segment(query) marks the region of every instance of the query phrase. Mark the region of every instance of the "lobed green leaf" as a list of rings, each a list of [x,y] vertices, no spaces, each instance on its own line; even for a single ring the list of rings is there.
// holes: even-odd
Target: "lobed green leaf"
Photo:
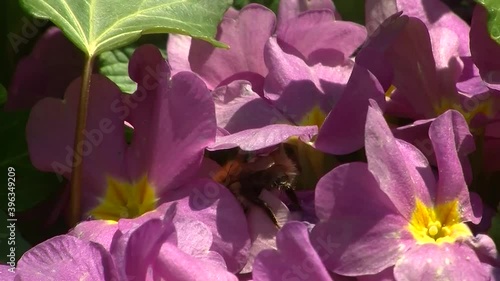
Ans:
[[[90,57],[128,44],[138,39],[142,34],[155,33],[176,33],[183,34],[207,41],[219,47],[226,47],[223,43],[216,41],[214,37],[217,31],[217,26],[228,7],[232,4],[232,0],[142,0],[136,1],[106,0],[21,0],[22,7],[35,16],[48,19],[58,26],[73,43]]]
[[[488,30],[492,38],[500,44],[500,1],[496,0],[477,0],[477,2],[481,4],[487,9],[488,13]]]

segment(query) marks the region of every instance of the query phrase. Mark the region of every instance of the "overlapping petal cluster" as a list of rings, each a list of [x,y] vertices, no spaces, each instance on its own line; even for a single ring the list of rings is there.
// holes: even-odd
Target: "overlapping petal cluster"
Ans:
[[[498,60],[490,54],[500,54],[500,47],[487,35],[485,10],[478,5],[470,27],[438,0],[416,0],[366,1],[366,26],[342,20],[330,0],[281,0],[277,16],[263,5],[249,4],[241,10],[229,9],[218,27],[217,39],[231,46],[229,50],[219,49],[205,42],[180,35],[170,35],[166,45],[167,61],[154,45],[139,46],[129,61],[129,76],[138,86],[132,95],[123,94],[111,80],[97,73],[92,76],[88,118],[82,155],[74,155],[73,145],[80,80],[75,78],[74,67],[57,63],[58,55],[45,46],[63,41],[62,49],[72,49],[57,30],[51,28],[28,57],[19,66],[9,92],[9,108],[32,108],[26,131],[31,161],[37,169],[71,178],[71,159],[76,156],[83,164],[81,223],[64,235],[47,240],[23,254],[15,274],[0,266],[0,276],[6,280],[211,280],[500,280],[500,263],[493,239],[473,227],[479,223],[489,225],[493,187],[478,186],[477,179],[499,170],[497,156],[500,151]],[[236,150],[250,162],[284,148],[298,174],[293,184],[300,207],[294,209],[292,199],[272,188],[281,178],[254,185],[251,193],[261,193],[248,207],[241,203],[243,183],[224,185],[213,176],[227,170],[226,178],[236,176],[214,156]],[[56,79],[47,71],[44,77],[32,77],[38,69],[66,72]],[[268,171],[276,162],[258,168],[257,172]],[[269,219],[272,211],[277,225]]]

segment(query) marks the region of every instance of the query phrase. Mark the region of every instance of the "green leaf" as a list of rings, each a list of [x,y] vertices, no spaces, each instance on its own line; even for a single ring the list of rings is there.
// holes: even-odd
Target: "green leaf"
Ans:
[[[491,37],[500,44],[500,1],[496,0],[477,0],[477,2],[483,5],[487,10],[489,15],[488,18],[488,30],[490,34]]]
[[[7,169],[12,166],[15,170],[15,183],[16,205],[16,211],[20,212],[31,208],[43,200],[54,194],[57,190],[63,186],[63,182],[55,174],[42,172],[33,167],[30,160],[26,141],[25,130],[26,124],[29,116],[29,112],[5,112],[0,107],[0,120],[8,120],[8,122],[0,122],[0,148],[0,182],[7,183]],[[0,203],[1,209],[6,210],[8,188],[4,185],[0,190]]]
[[[20,0],[25,9],[35,16],[49,19],[56,24],[75,45],[91,57],[103,52],[124,46],[138,39],[142,34],[155,33],[178,33],[187,35],[207,41],[219,47],[227,47],[213,38],[217,31],[217,26],[228,7],[232,4],[232,0],[150,0],[134,1],[112,0]]]
[[[234,7],[239,10],[239,9],[243,9],[242,8],[252,2],[249,0],[234,0],[233,4],[233,8]]]
[[[365,15],[364,16],[365,4],[365,0],[334,0],[335,7],[339,12],[342,17],[342,20],[351,21],[364,25]]]
[[[136,48],[143,44],[155,44],[166,58],[165,49],[165,43],[167,40],[167,36],[162,34],[157,34],[153,35],[148,35],[141,37],[141,39],[127,46],[117,49],[105,52],[98,56],[98,61],[97,61],[99,73],[100,73],[106,76],[116,84],[117,84],[123,93],[131,94],[136,90],[137,86],[135,82],[130,79],[128,72],[128,67],[129,61]]]
[[[29,243],[20,235],[18,227],[18,222],[13,220],[8,222],[9,217],[7,215],[5,211],[0,211],[0,262],[4,264],[10,262],[10,255],[14,256],[15,260],[18,261],[24,252],[26,252],[30,247]],[[11,253],[11,248],[13,248],[13,253]],[[16,219],[15,216],[14,214],[14,219]]]
[[[135,46],[128,46],[105,52],[98,56],[98,65],[99,72],[107,77],[111,80],[118,85],[122,92],[126,93],[131,94],[136,90],[137,86],[135,82],[131,80],[128,74],[128,63],[130,58],[135,50]]]

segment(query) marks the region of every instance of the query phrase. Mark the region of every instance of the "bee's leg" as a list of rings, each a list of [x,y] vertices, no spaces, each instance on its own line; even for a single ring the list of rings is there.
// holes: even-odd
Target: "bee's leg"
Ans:
[[[261,199],[257,197],[255,198],[248,198],[246,199],[250,199],[251,202],[262,209],[271,220],[275,226],[279,229],[280,229],[280,225],[279,227],[277,219],[276,217],[272,210],[266,202]]]

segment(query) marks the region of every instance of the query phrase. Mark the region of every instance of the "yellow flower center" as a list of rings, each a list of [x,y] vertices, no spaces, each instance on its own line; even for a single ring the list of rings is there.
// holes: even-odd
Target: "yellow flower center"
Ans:
[[[311,142],[304,142],[295,137],[288,139],[288,143],[293,145],[295,154],[299,165],[301,169],[301,172],[297,178],[298,184],[300,187],[307,188],[313,188],[319,179],[334,166],[335,160],[333,156],[327,155],[322,152],[317,150],[312,146],[313,138]],[[298,125],[303,126],[312,126],[316,125],[320,129],[327,115],[317,106],[316,106],[304,116]]]
[[[391,99],[391,98],[396,89],[397,88],[393,85],[391,85],[387,90],[385,93],[385,97],[386,101],[392,100]]]
[[[120,181],[111,177],[107,177],[107,188],[106,193],[100,204],[89,212],[95,219],[100,219],[104,220],[117,221],[122,218],[133,218],[138,217],[147,212],[155,209],[157,200],[153,186],[148,181],[146,176],[143,176],[138,182],[132,183]]]
[[[441,99],[439,103],[434,105],[434,110],[437,115],[440,115],[449,109],[453,109],[459,111],[464,117],[468,124],[470,124],[470,122],[476,115],[480,114],[484,114],[485,116],[492,117],[493,115],[493,103],[491,100],[487,100],[481,101],[482,100],[477,100],[473,102],[471,100],[471,104],[466,103],[464,106],[448,99]]]
[[[314,108],[305,115],[299,123],[299,125],[304,126],[310,126],[317,125],[320,129],[326,117],[326,114],[318,107],[320,106],[315,106]]]
[[[424,244],[431,243],[435,244],[452,243],[461,238],[472,236],[472,233],[466,224],[462,222],[460,218],[459,205],[457,200],[438,205],[434,207],[428,207],[421,201],[417,198],[415,207],[410,221],[408,225],[408,229],[418,244]]]
[[[437,117],[442,114],[448,110],[453,109],[459,111],[464,117],[468,124],[470,124],[470,121],[477,115],[481,113],[491,118],[494,114],[493,109],[493,103],[491,99],[482,100],[478,98],[479,99],[469,100],[463,105],[449,99],[443,98],[437,103],[433,104],[433,109]],[[389,101],[396,89],[395,85],[391,85],[385,93],[386,100]]]

